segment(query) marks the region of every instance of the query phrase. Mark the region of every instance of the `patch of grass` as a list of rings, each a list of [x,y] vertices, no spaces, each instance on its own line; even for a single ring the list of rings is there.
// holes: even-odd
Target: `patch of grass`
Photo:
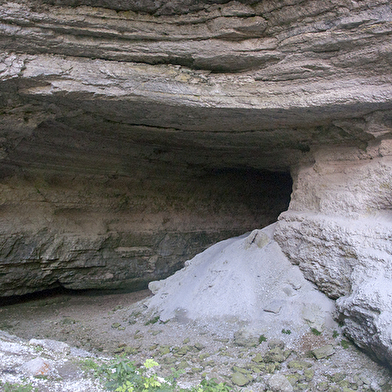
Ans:
[[[72,325],[77,323],[77,321],[71,318],[67,318],[69,317],[62,319],[63,320],[61,322],[65,325]]]
[[[9,382],[7,382],[4,384],[3,385],[0,381],[0,387],[3,389],[0,389],[4,392],[38,392],[38,389],[33,387],[31,384],[16,384],[18,383],[13,384]]]
[[[161,316],[156,316],[154,317],[149,320],[144,324],[145,326],[157,323],[159,321],[160,317]]]
[[[80,368],[84,371],[87,372],[94,371],[92,372],[96,373],[100,365],[93,360],[89,358],[82,360],[79,363]]]
[[[206,379],[202,380],[199,386],[192,388],[191,392],[229,392],[233,391],[233,387],[232,389],[227,383],[217,383],[213,378],[208,380]]]
[[[260,336],[258,342],[259,340],[259,344],[262,344],[260,343],[267,341],[267,339],[263,334],[261,335]]]
[[[320,334],[322,333],[315,328],[311,328],[311,332],[315,335],[318,336],[322,335]]]
[[[339,333],[335,330],[334,329],[332,337],[335,339],[336,338],[339,336]]]
[[[282,329],[282,331],[280,331],[284,334],[288,334],[287,335],[291,334],[291,330],[287,329]]]
[[[348,349],[350,346],[350,342],[346,340],[341,340],[340,344],[344,349]]]

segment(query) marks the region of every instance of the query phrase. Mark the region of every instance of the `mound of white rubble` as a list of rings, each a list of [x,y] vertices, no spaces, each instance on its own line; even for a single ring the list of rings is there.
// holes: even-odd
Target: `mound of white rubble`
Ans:
[[[161,321],[172,319],[183,321],[191,320],[206,324],[219,320],[229,324],[234,323],[257,326],[257,330],[269,337],[282,337],[283,330],[293,338],[314,328],[320,331],[324,329],[337,327],[332,317],[336,303],[317,290],[315,286],[304,278],[299,268],[291,264],[273,239],[275,223],[261,230],[255,230],[250,234],[217,243],[187,262],[184,268],[164,280],[151,282],[149,288],[155,295],[146,302],[149,311],[154,312],[160,316]]]

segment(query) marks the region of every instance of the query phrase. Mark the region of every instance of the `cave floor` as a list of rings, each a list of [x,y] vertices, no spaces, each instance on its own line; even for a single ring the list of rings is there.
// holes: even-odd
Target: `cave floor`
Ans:
[[[338,333],[333,336],[326,332],[319,335],[311,333],[304,335],[293,350],[286,347],[280,351],[275,342],[263,342],[253,347],[251,340],[236,337],[235,330],[231,330],[229,325],[219,330],[191,322],[185,323],[174,321],[163,323],[154,318],[148,318],[143,311],[143,300],[151,295],[148,289],[140,292],[98,295],[88,293],[59,294],[18,303],[10,304],[0,307],[0,329],[24,339],[52,339],[65,342],[72,346],[88,351],[99,357],[109,357],[124,354],[136,363],[143,363],[145,359],[153,357],[161,366],[159,372],[164,376],[171,374],[173,368],[185,371],[178,379],[184,387],[196,384],[206,376],[234,385],[238,382],[233,375],[243,374],[248,380],[244,389],[264,391],[271,374],[281,373],[290,379],[295,391],[317,391],[321,390],[336,391],[348,390],[367,391],[391,391],[391,374],[384,368],[375,363]],[[318,360],[312,355],[311,350],[332,345],[335,354]],[[283,357],[270,357],[276,347]],[[305,368],[301,361],[309,363]],[[324,386],[328,385],[328,389],[320,389]]]

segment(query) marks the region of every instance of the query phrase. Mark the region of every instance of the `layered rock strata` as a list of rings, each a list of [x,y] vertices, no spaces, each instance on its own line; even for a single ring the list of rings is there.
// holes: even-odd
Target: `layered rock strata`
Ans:
[[[384,140],[369,146],[366,151],[349,148],[326,149],[315,153],[315,164],[300,167],[296,170],[295,183],[289,210],[281,215],[275,237],[285,253],[290,257],[291,261],[299,266],[307,278],[312,281],[324,292],[336,301],[340,319],[344,322],[346,332],[359,346],[369,350],[378,358],[386,362],[392,363],[392,332],[391,325],[392,315],[390,305],[392,297],[391,273],[392,269],[392,218],[391,214],[392,204],[392,140]]]
[[[0,5],[0,153],[1,184],[1,295],[20,294],[58,285],[77,288],[133,286],[164,276],[182,265],[183,261],[217,239],[271,223],[286,207],[290,184],[287,172],[293,173],[294,191],[289,211],[282,216],[276,238],[287,255],[302,269],[307,277],[337,302],[349,336],[383,360],[391,362],[390,302],[390,228],[389,223],[390,195],[389,168],[392,96],[391,81],[392,45],[392,12],[389,0],[360,1],[340,0],[194,1],[84,0],[1,0]]]

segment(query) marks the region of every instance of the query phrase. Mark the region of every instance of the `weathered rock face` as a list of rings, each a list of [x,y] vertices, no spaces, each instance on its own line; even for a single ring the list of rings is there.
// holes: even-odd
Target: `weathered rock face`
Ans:
[[[307,278],[317,284],[320,289],[331,297],[337,299],[337,305],[341,320],[345,320],[345,332],[361,347],[370,349],[376,357],[392,364],[392,314],[390,305],[392,297],[391,273],[392,269],[392,219],[391,215],[392,201],[391,184],[392,156],[392,140],[385,140],[379,143],[369,145],[367,151],[348,148],[321,151],[315,155],[317,161],[312,165],[301,167],[297,170],[295,183],[289,210],[281,215],[275,238],[294,264],[298,264]]]
[[[392,62],[392,12],[389,0],[360,1],[336,0],[317,2],[309,0],[228,1],[72,0],[1,0],[0,5],[0,99],[1,247],[0,295],[20,294],[58,285],[75,288],[134,286],[167,275],[193,254],[216,240],[271,223],[287,205],[291,171],[295,185],[289,211],[282,216],[275,236],[287,255],[327,294],[336,300],[348,334],[383,360],[391,361],[390,300],[390,148],[392,108],[391,68]]]
[[[0,233],[1,245],[0,294],[5,295],[24,294],[30,292],[58,286],[75,289],[100,288],[114,289],[121,288],[136,289],[146,285],[148,281],[166,276],[182,266],[183,262],[218,240],[242,233],[253,227],[268,224],[287,206],[290,189],[290,177],[249,171],[236,171],[206,174],[197,178],[170,174],[170,167],[164,173],[157,170],[149,176],[132,178],[123,176],[116,178],[106,175],[68,175],[49,172],[43,169],[37,173],[14,170],[13,174],[2,179],[0,187],[2,224]]]

